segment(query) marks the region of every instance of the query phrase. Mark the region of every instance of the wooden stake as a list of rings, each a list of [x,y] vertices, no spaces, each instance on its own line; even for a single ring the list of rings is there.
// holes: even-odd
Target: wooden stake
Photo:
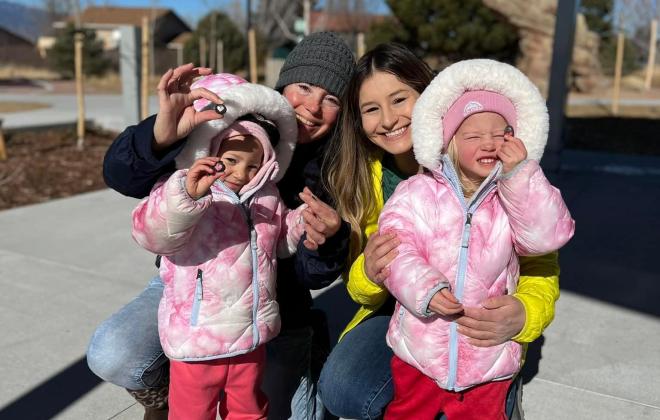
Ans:
[[[83,52],[84,34],[81,32],[76,32],[74,38],[74,62],[76,85],[76,91],[78,111],[77,128],[77,149],[81,151],[84,147],[85,123],[85,113],[83,79]]]
[[[357,35],[357,50],[356,48],[357,53],[357,57],[358,59],[365,54],[365,37],[363,32],[359,32]]]
[[[149,113],[149,46],[149,41],[150,37],[149,28],[149,19],[146,15],[142,17],[141,60],[141,119],[147,118]]]
[[[216,53],[217,62],[216,70],[219,74],[224,72],[224,45],[222,40],[218,40],[216,46],[217,54]]]
[[[7,155],[6,150],[5,141],[2,129],[2,119],[0,119],[0,161],[8,160],[7,159]]]
[[[201,68],[202,67],[206,67],[206,40],[204,37],[200,37],[199,42],[200,63]]]
[[[211,20],[211,25],[209,37],[209,66],[212,70],[216,68],[216,55],[217,49],[214,47],[216,43],[216,13],[212,11]]]
[[[249,51],[250,79],[252,83],[258,83],[257,66],[256,37],[256,33],[254,29],[250,29],[248,33]]]
[[[645,83],[645,89],[650,90],[652,86],[652,82],[655,69],[655,57],[656,51],[657,31],[658,19],[653,19],[651,25],[651,31],[650,38],[649,53]]]
[[[619,32],[618,34],[616,56],[615,73],[613,93],[612,102],[612,111],[613,115],[617,115],[619,110],[620,88],[621,81],[623,60],[624,46],[625,37],[623,32]]]

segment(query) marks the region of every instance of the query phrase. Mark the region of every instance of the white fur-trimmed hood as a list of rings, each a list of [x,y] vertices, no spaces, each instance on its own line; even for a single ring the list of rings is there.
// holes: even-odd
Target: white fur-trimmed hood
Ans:
[[[215,120],[206,122],[195,128],[189,136],[186,144],[176,159],[177,168],[189,168],[195,160],[209,155],[211,141],[234,122],[238,117],[252,113],[257,113],[274,122],[278,128],[280,139],[275,150],[279,171],[275,181],[279,181],[285,173],[290,163],[296,145],[298,133],[297,123],[294,110],[285,98],[278,92],[265,86],[249,83],[235,84],[223,92],[216,92],[223,100],[227,110],[222,119]],[[205,100],[197,100],[204,103],[209,103]],[[198,109],[197,102],[194,107]]]
[[[488,59],[474,59],[458,62],[448,67],[437,75],[417,100],[412,113],[412,135],[415,158],[423,167],[433,170],[439,168],[443,147],[443,118],[449,108],[464,92],[474,90],[487,90],[506,96],[514,105],[517,116],[517,124],[515,136],[523,141],[527,149],[529,159],[540,160],[547,141],[549,118],[545,101],[536,87],[524,74],[511,65]]]

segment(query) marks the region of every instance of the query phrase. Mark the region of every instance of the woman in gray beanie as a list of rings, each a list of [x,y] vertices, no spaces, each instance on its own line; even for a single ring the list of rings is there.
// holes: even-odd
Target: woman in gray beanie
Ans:
[[[307,234],[307,241],[313,249],[309,249],[301,242],[294,257],[279,261],[277,277],[278,297],[282,321],[282,333],[267,345],[267,362],[264,389],[269,398],[269,419],[319,419],[322,415],[322,406],[316,404],[315,384],[317,375],[312,373],[312,364],[319,358],[312,355],[312,347],[324,347],[315,340],[325,337],[313,329],[314,324],[324,324],[323,315],[311,310],[312,299],[308,289],[322,288],[333,282],[344,270],[347,257],[349,228],[329,205],[329,194],[322,188],[320,162],[327,141],[334,130],[341,106],[340,99],[356,66],[353,55],[342,39],[332,33],[324,32],[310,35],[301,41],[288,56],[281,71],[276,87],[294,108],[298,120],[299,132],[298,143],[288,170],[278,185],[282,198],[288,207],[293,208],[305,201],[314,210],[304,219],[316,234]],[[174,158],[183,150],[188,134],[198,125],[223,116],[212,110],[196,112],[192,106],[194,99],[205,98],[220,104],[223,100],[206,89],[190,89],[191,82],[198,76],[210,74],[213,70],[188,64],[166,72],[158,87],[160,111],[136,125],[128,127],[115,140],[104,158],[104,177],[108,186],[125,195],[140,198],[147,196],[158,178],[175,170]],[[126,388],[145,408],[145,419],[167,419],[168,364],[161,348],[157,328],[157,310],[163,287],[161,279],[155,276],[141,294],[101,324],[94,333],[87,352],[89,368],[104,380]]]

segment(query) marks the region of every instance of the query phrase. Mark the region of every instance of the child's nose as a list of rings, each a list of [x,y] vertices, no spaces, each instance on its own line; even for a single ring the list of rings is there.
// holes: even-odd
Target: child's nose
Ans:
[[[248,170],[245,168],[241,168],[236,171],[236,175],[238,179],[244,182],[247,182],[249,177],[248,174]]]

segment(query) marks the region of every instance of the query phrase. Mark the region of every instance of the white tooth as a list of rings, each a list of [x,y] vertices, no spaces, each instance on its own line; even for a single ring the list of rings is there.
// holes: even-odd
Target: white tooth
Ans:
[[[403,133],[404,132],[406,127],[401,127],[401,128],[384,134],[388,137],[392,137],[397,136]]]
[[[314,126],[314,123],[297,114],[296,113],[296,118],[304,124],[308,126]]]

